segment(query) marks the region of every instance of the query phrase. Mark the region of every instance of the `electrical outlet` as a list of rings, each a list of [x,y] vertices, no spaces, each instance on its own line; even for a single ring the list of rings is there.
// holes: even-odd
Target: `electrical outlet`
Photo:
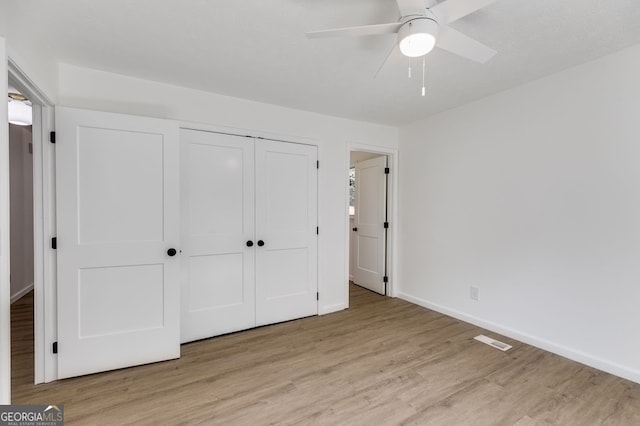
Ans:
[[[479,291],[478,287],[472,286],[470,286],[470,299],[478,301],[479,299]]]

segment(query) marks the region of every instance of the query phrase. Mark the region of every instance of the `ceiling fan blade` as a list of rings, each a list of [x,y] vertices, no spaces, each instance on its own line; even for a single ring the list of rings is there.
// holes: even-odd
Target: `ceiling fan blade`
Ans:
[[[426,9],[424,0],[397,0],[397,2],[401,17],[409,15],[424,15]]]
[[[364,36],[397,33],[402,24],[398,23],[389,23],[387,24],[379,24],[363,26],[358,26],[333,29],[307,32],[306,34],[308,38],[339,37]]]
[[[436,46],[442,49],[479,63],[485,63],[491,59],[497,52],[483,44],[463,34],[458,31],[446,26],[441,26],[439,30],[439,34],[437,39]]]
[[[447,24],[470,14],[496,1],[497,0],[447,0],[429,9],[437,16],[439,24]]]
[[[402,56],[400,53],[399,48],[397,43],[394,43],[393,47],[391,49],[386,57],[376,72],[373,79],[377,78],[380,73],[383,69],[387,63],[391,62],[390,58],[391,60],[392,56],[394,61],[398,56]]]

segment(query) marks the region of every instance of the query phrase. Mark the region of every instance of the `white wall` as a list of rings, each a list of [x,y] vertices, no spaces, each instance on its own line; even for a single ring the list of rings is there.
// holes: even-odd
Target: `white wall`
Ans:
[[[319,274],[320,312],[324,313],[345,308],[347,304],[345,288],[345,281],[348,271],[348,257],[345,230],[347,226],[346,181],[346,171],[349,164],[347,142],[394,148],[398,146],[397,128],[352,121],[188,89],[69,65],[61,64],[59,68],[59,105],[203,123],[211,125],[276,134],[285,139],[303,139],[318,145],[320,165],[319,184]]]
[[[34,278],[34,254],[33,191],[33,160],[32,155],[29,151],[29,145],[32,140],[31,126],[25,126],[9,125],[10,163],[10,185],[11,241],[10,245],[11,253],[11,301],[14,302],[33,288]]]
[[[402,128],[400,132],[401,171],[401,296],[624,377],[640,382],[640,340],[638,334],[640,311],[640,45]],[[479,287],[479,301],[469,300],[470,285]]]
[[[354,167],[356,163],[363,161],[364,161],[378,157],[382,155],[383,154],[361,151],[351,151],[350,156],[350,163],[351,167]]]
[[[15,65],[20,68],[45,95],[54,101],[57,96],[57,63],[46,46],[34,40],[31,34],[38,30],[37,26],[25,24],[33,21],[34,12],[33,3],[18,1],[3,1],[0,5],[0,36],[5,38],[7,53]]]

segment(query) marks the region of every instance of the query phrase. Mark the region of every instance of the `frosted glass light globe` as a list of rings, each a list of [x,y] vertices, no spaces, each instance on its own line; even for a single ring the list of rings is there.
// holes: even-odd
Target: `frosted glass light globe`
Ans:
[[[419,57],[428,53],[434,48],[438,31],[438,26],[437,22],[430,18],[417,18],[407,22],[401,27],[398,33],[398,41],[399,47],[403,55],[410,57]]]

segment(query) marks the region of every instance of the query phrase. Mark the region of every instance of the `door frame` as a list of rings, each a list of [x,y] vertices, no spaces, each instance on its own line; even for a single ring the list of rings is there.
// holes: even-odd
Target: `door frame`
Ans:
[[[4,117],[0,122],[0,404],[9,404],[11,400],[11,345],[10,332],[11,328],[10,319],[10,284],[9,280],[10,268],[9,253],[10,249],[9,192],[10,188],[8,167],[9,163],[9,149],[8,112],[7,103],[2,102],[0,106],[0,117]],[[0,89],[5,91],[8,89],[6,43],[4,38],[0,36]]]
[[[387,290],[387,296],[396,298],[398,286],[398,222],[398,156],[398,148],[389,148],[352,142],[348,142],[346,148],[344,176],[345,222],[344,227],[345,243],[346,253],[350,254],[349,198],[349,172],[351,167],[350,160],[350,155],[352,151],[364,151],[388,156],[388,166],[390,169],[387,192],[388,208],[388,216],[389,228],[387,232],[386,250],[387,252],[387,268],[389,280]],[[344,279],[345,285],[344,289],[345,293],[346,306],[349,307],[349,259],[347,258],[345,264]]]
[[[32,101],[33,118],[32,133],[33,158],[34,242],[34,384],[46,383],[57,379],[57,360],[54,354],[48,349],[57,338],[56,269],[56,254],[50,245],[50,238],[55,236],[55,157],[53,144],[49,143],[49,134],[54,128],[54,103],[27,75],[12,59],[8,56],[8,81]]]
[[[349,254],[349,261],[354,263],[354,268],[352,280],[355,284],[385,296],[389,294],[388,283],[384,282],[383,278],[388,273],[387,262],[387,253],[388,249],[387,238],[388,230],[381,225],[388,220],[389,201],[387,196],[388,186],[387,176],[384,172],[388,166],[388,155],[380,155],[362,151],[352,151],[350,156],[352,160],[355,153],[364,153],[377,156],[352,163],[350,167],[355,169],[355,178],[354,199],[356,203],[354,210],[354,221],[352,229],[357,228],[357,232],[352,232],[350,237],[355,239],[352,249]],[[375,262],[378,266],[375,273],[360,266],[360,245],[362,236],[368,239],[375,236],[376,240]],[[371,205],[367,205],[364,209],[376,211],[376,223],[362,223],[362,216],[363,200],[362,195],[364,186],[375,188],[375,192],[378,197],[381,190],[383,194],[378,201]],[[375,175],[369,175],[368,179],[363,179],[363,170],[375,170]]]

